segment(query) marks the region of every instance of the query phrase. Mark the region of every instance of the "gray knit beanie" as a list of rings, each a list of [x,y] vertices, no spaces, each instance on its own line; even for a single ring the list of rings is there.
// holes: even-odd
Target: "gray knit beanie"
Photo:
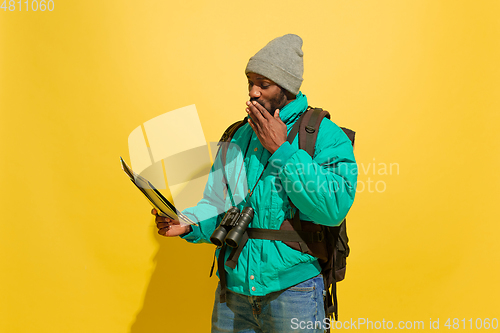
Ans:
[[[302,45],[302,40],[299,36],[292,34],[288,34],[281,37],[275,38],[253,56],[249,61],[246,68],[245,73],[251,72],[262,75],[273,81],[283,88],[296,95],[298,94],[303,78],[303,53],[301,49]]]

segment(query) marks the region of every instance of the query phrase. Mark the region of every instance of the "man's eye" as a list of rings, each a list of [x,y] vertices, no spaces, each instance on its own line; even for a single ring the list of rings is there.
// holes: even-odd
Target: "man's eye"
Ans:
[[[266,89],[270,87],[270,85],[266,84],[265,84],[261,85],[262,90],[263,89]]]

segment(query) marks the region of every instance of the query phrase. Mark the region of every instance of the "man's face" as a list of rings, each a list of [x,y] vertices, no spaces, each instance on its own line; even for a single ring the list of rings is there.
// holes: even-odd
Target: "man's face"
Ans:
[[[259,74],[252,73],[248,73],[247,76],[250,101],[257,101],[261,105],[273,116],[276,109],[281,109],[291,101],[288,100],[284,90],[279,86],[271,80]]]

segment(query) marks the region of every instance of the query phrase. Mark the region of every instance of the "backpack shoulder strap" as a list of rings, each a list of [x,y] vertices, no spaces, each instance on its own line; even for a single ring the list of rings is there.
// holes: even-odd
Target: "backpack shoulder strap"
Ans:
[[[219,152],[222,148],[222,156],[221,154],[222,165],[225,165],[227,152],[229,145],[228,143],[230,142],[232,138],[239,128],[240,128],[247,123],[247,117],[244,118],[244,119],[236,122],[229,126],[225,131],[221,137],[217,145],[219,146]]]
[[[296,135],[299,134],[299,149],[305,149],[311,157],[314,155],[316,141],[320,124],[324,117],[330,118],[330,114],[326,111],[320,108],[315,108],[309,107],[296,122],[292,128],[288,140],[289,143],[293,142]]]
[[[354,147],[355,139],[355,135],[356,133],[350,129],[343,127],[341,127],[341,128],[348,137],[349,138],[351,142],[353,147]]]
[[[247,117],[246,117],[242,120],[240,120],[234,123],[227,128],[224,132],[219,141],[218,145],[219,145],[223,142],[229,142],[232,138],[238,129],[246,123],[247,123]]]
[[[311,111],[307,112],[301,124],[299,130],[299,147],[307,151],[312,158],[314,156],[315,146],[320,124],[324,117],[330,118],[330,114],[326,111],[320,108],[312,108]]]

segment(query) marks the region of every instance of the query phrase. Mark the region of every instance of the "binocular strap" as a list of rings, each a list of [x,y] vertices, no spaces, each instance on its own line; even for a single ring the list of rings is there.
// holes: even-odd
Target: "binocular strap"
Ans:
[[[218,263],[217,263],[219,271],[220,287],[220,303],[225,303],[226,299],[226,287],[227,289],[226,274],[225,269],[223,268],[226,249],[227,249],[227,245],[225,243],[221,248],[220,253],[219,251]]]
[[[224,261],[225,255],[228,245],[224,243],[219,254],[217,265],[218,265],[220,282],[220,303],[224,303],[226,298],[227,284],[226,276],[226,272],[224,266]],[[242,236],[239,246],[237,248],[233,248],[228,258],[225,263],[225,265],[233,269],[236,267],[237,262],[242,250],[249,238],[246,231]]]

